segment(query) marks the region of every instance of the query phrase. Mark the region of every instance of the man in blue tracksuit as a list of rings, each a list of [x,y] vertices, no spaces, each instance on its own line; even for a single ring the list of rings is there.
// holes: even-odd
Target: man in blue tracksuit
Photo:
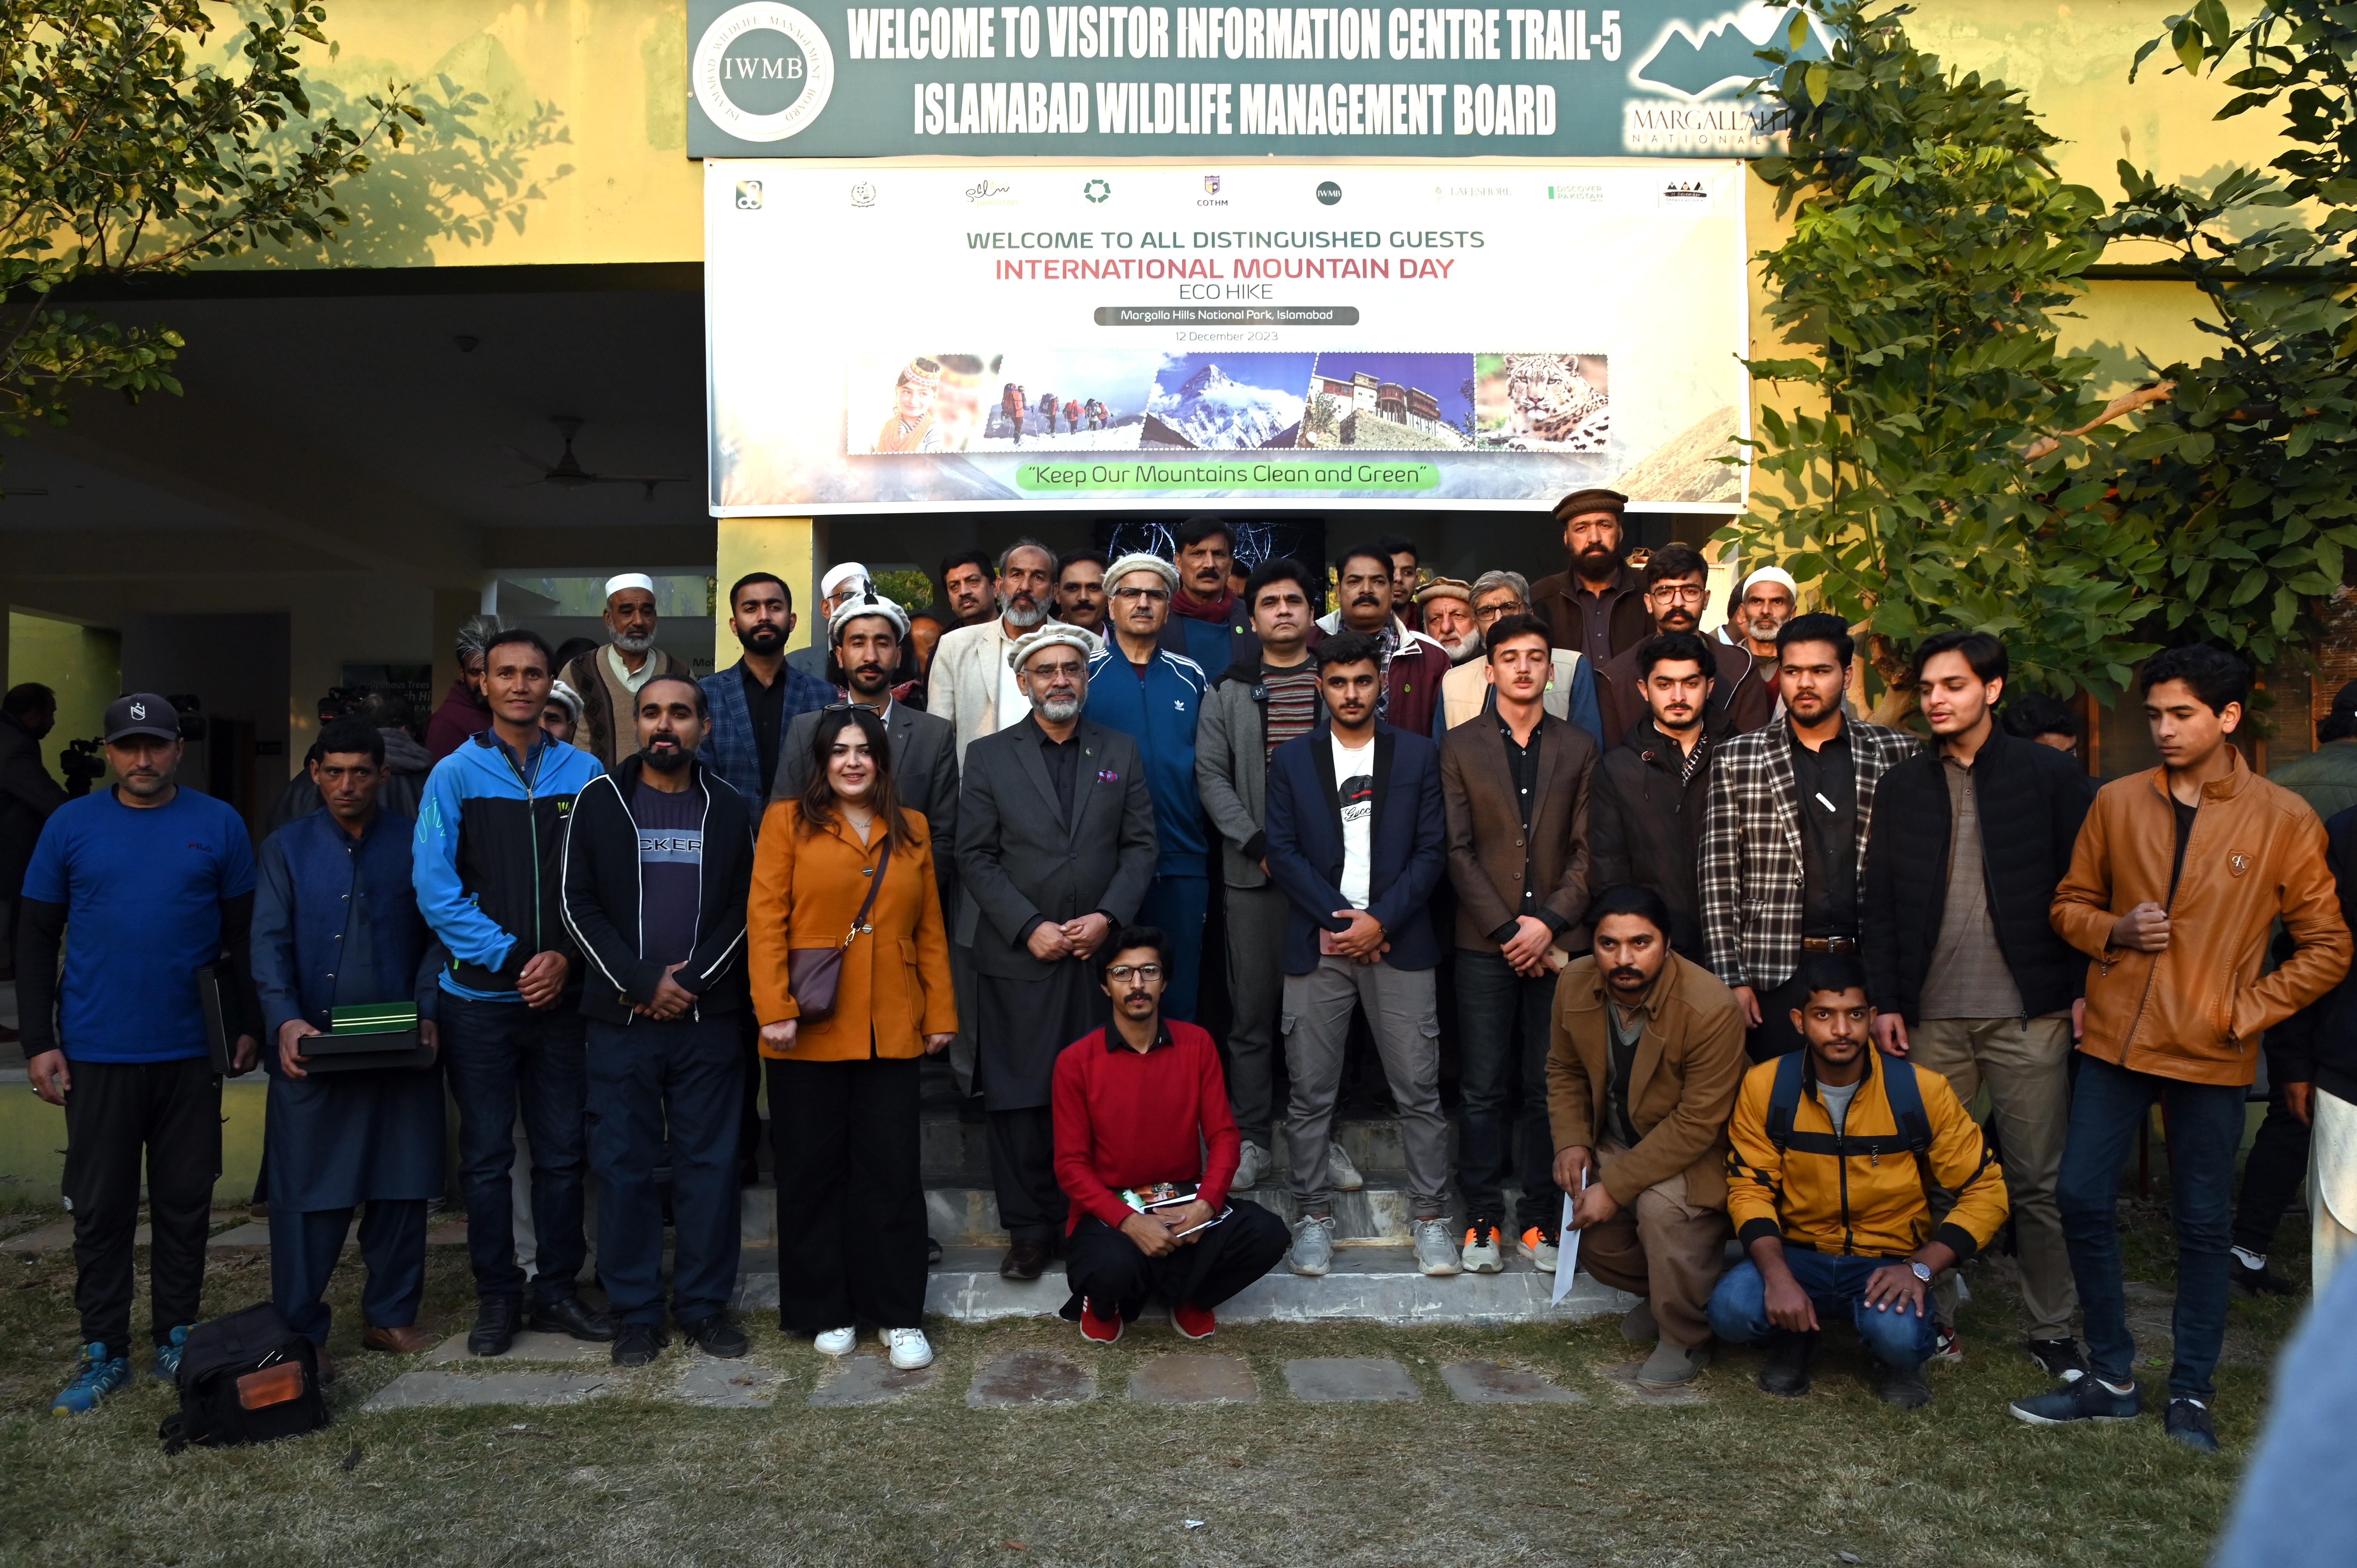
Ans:
[[[1134,924],[1157,926],[1170,937],[1174,968],[1162,1003],[1165,1015],[1193,1022],[1200,978],[1201,938],[1208,908],[1210,840],[1195,779],[1195,736],[1201,698],[1211,681],[1198,662],[1158,645],[1179,575],[1171,563],[1149,554],[1134,553],[1116,560],[1107,573],[1109,643],[1090,659],[1087,716],[1136,740],[1155,811],[1159,853],[1155,875]]]
[[[538,634],[519,628],[499,634],[488,649],[485,691],[492,725],[444,758],[429,776],[412,846],[417,908],[451,959],[439,979],[441,1053],[460,1120],[460,1165],[479,1313],[468,1344],[473,1355],[505,1354],[522,1318],[526,1279],[515,1260],[510,1183],[519,1105],[532,1154],[532,1210],[537,1247],[529,1325],[599,1341],[614,1337],[612,1321],[579,1302],[576,1280],[587,1256],[584,1222],[586,1021],[579,1012],[582,966],[562,914],[561,845],[575,795],[602,770],[593,757],[547,736],[539,724],[553,681],[551,651]]]

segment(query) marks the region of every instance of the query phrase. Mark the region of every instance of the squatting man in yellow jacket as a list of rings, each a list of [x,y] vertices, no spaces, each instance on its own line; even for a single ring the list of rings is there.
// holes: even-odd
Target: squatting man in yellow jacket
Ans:
[[[1708,1305],[1711,1327],[1721,1340],[1770,1346],[1759,1385],[1770,1394],[1804,1394],[1824,1318],[1846,1314],[1869,1351],[1884,1364],[1881,1398],[1912,1409],[1931,1401],[1921,1367],[1936,1349],[1936,1323],[1926,1300],[1932,1280],[1989,1244],[2007,1215],[2003,1176],[1976,1125],[1943,1077],[1872,1049],[1864,969],[1851,955],[1813,958],[1801,972],[1805,1000],[1791,1015],[1805,1050],[1760,1063],[1747,1072],[1728,1130],[1727,1211],[1749,1257],[1720,1279]],[[1934,1227],[1927,1190],[1933,1183],[1956,1195],[1953,1208]]]

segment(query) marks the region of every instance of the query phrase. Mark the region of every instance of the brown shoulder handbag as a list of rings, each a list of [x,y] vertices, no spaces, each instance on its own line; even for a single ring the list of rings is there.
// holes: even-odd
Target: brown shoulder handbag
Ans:
[[[789,953],[789,984],[802,1023],[814,1023],[830,1019],[835,1008],[844,952],[858,935],[871,931],[867,920],[887,874],[891,854],[891,842],[888,832],[870,887],[846,935],[839,943],[821,948],[790,949]]]

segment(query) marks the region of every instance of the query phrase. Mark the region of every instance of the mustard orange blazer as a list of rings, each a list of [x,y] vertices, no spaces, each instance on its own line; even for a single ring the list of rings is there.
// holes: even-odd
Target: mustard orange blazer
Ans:
[[[845,951],[834,1013],[823,1021],[802,1024],[793,1047],[782,1051],[762,1043],[763,1057],[814,1062],[920,1057],[925,1034],[952,1034],[958,1027],[944,924],[925,819],[903,808],[904,842],[895,849],[867,922],[873,930],[855,939]],[[799,801],[785,800],[769,805],[757,851],[748,905],[748,951],[753,1005],[762,1025],[801,1017],[789,981],[789,950],[840,945],[865,899],[885,838],[877,832],[872,847],[862,847],[839,816],[825,828],[805,832]]]

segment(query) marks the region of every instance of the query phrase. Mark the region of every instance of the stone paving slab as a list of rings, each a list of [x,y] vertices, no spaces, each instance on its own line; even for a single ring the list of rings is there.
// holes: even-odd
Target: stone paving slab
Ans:
[[[1177,1353],[1150,1359],[1133,1371],[1129,1382],[1129,1396],[1135,1402],[1156,1404],[1259,1402],[1260,1392],[1248,1364],[1243,1358]]]
[[[985,1364],[977,1372],[966,1394],[966,1403],[974,1409],[1079,1402],[1093,1399],[1096,1391],[1093,1373],[1058,1352],[1028,1349],[1006,1353]]]
[[[1288,1387],[1297,1398],[1314,1402],[1415,1401],[1422,1397],[1420,1389],[1403,1366],[1388,1358],[1326,1358],[1292,1359],[1284,1363],[1283,1370]]]
[[[604,1374],[502,1372],[481,1376],[443,1370],[417,1370],[404,1374],[371,1396],[361,1407],[364,1412],[427,1407],[459,1407],[504,1404],[558,1405],[576,1403],[602,1391],[611,1380]]]
[[[501,1358],[473,1358],[467,1352],[467,1333],[456,1334],[436,1346],[426,1357],[426,1366],[440,1366],[456,1362],[489,1366],[522,1361],[543,1362],[591,1362],[610,1364],[611,1349],[610,1343],[581,1340],[562,1333],[527,1330],[517,1333],[511,1349]]]
[[[807,1402],[813,1408],[843,1408],[884,1403],[902,1399],[931,1385],[939,1378],[939,1362],[910,1371],[892,1368],[885,1357],[867,1353],[844,1358],[812,1392]]]
[[[715,1408],[768,1408],[776,1398],[782,1375],[748,1358],[727,1359],[698,1355],[676,1384],[675,1394],[688,1404]]]
[[[210,1247],[231,1248],[266,1248],[270,1243],[269,1224],[265,1221],[250,1221],[210,1238],[209,1243]],[[347,1251],[357,1251],[358,1243],[356,1233],[348,1233],[342,1249]]]
[[[1563,1388],[1537,1373],[1488,1360],[1470,1360],[1445,1365],[1441,1369],[1441,1378],[1460,1403],[1581,1402],[1584,1395]]]
[[[1604,1377],[1616,1385],[1626,1397],[1639,1404],[1652,1406],[1685,1406],[1701,1404],[1706,1402],[1699,1388],[1691,1384],[1675,1390],[1657,1391],[1644,1389],[1636,1383],[1636,1374],[1641,1363],[1631,1361],[1602,1366],[1595,1369]]]

